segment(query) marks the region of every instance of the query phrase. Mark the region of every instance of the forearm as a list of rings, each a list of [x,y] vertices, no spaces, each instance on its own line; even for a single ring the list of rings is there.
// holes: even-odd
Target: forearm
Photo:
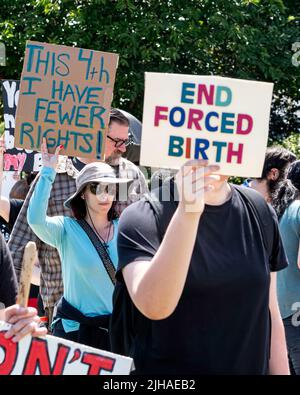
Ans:
[[[47,213],[48,201],[49,200],[53,182],[55,178],[55,171],[52,169],[43,167],[40,176],[33,193],[30,201],[27,213],[27,219],[30,226],[35,225],[45,225]]]
[[[35,234],[44,242],[52,246],[56,247],[57,242],[60,238],[63,227],[63,222],[61,217],[48,217],[47,214],[48,204],[53,183],[55,179],[56,171],[48,167],[43,167],[38,181],[29,203],[27,214],[27,220],[29,225]]]
[[[276,315],[274,318],[274,314],[271,314],[272,320],[271,348],[271,356],[269,366],[269,371],[271,375],[288,375],[290,374],[287,349],[286,345],[286,341],[283,323],[280,317]]]
[[[288,357],[285,334],[284,328],[281,316],[277,299],[277,283],[276,272],[272,272],[271,275],[270,287],[269,296],[269,308],[271,319],[271,354],[269,364],[269,373],[272,375],[285,375],[290,374],[289,368]]]
[[[151,319],[162,319],[172,314],[177,305],[182,293],[186,279],[195,242],[200,216],[200,214],[191,213],[187,213],[179,206],[174,215],[170,223],[163,240],[157,252],[152,260],[146,264],[139,264],[139,262],[135,262],[129,265],[133,271],[129,277],[131,282],[128,287],[131,296],[139,310],[146,316]]]

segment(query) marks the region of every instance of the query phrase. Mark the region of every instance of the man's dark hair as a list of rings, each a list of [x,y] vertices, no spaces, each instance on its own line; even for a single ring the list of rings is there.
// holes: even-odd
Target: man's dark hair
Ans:
[[[109,126],[112,122],[116,122],[121,125],[128,126],[129,126],[129,121],[125,115],[119,110],[114,108],[112,108],[110,112]]]
[[[289,165],[294,162],[297,158],[295,154],[288,150],[282,147],[276,146],[267,148],[263,170],[261,178],[258,178],[259,181],[266,180],[269,195],[272,202],[274,198],[281,183],[286,179],[286,175],[287,171]],[[278,169],[279,174],[277,179],[268,179],[268,175],[271,169]]]
[[[279,176],[277,182],[284,179],[287,166],[293,162],[297,159],[295,154],[285,148],[281,147],[274,146],[274,147],[267,148],[264,165],[262,174],[261,178],[258,178],[259,180],[266,179],[270,170],[273,168],[279,169]]]
[[[81,198],[81,193],[80,193],[72,200],[70,204],[71,206],[71,210],[73,214],[74,217],[79,220],[80,219],[84,219],[87,213],[85,201]],[[114,201],[107,215],[108,216],[108,220],[111,221],[119,217],[119,216],[116,210],[116,201]],[[85,190],[81,191],[84,192],[84,191]]]

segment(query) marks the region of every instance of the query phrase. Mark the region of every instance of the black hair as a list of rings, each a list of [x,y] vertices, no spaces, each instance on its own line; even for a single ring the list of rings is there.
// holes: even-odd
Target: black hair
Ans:
[[[287,171],[287,178],[283,181],[281,181],[274,195],[272,200],[272,204],[276,212],[279,219],[281,218],[285,211],[294,200],[299,199],[300,195],[300,160],[293,162],[290,166]]]
[[[282,147],[275,146],[267,148],[263,169],[261,178],[258,178],[259,180],[266,179],[271,169],[275,168],[279,170],[279,176],[277,182],[282,181],[285,177],[286,167],[297,159],[296,155],[290,151]]]
[[[73,215],[76,219],[83,219],[86,217],[87,213],[86,205],[85,201],[81,196],[85,189],[82,191],[73,199],[72,200],[70,204]],[[115,200],[114,200],[110,209],[108,212],[107,216],[109,221],[111,221],[118,218],[119,216],[117,211],[116,210],[116,205],[117,201]]]
[[[34,173],[32,172],[30,173],[24,173],[26,174],[25,179],[29,187],[31,184],[34,180],[38,173]]]
[[[129,121],[127,117],[119,110],[114,108],[112,108],[110,112],[109,126],[113,122],[117,122],[117,123],[125,126],[129,126]]]

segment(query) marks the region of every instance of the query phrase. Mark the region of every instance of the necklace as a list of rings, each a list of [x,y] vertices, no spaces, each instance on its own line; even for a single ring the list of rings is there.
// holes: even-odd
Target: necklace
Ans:
[[[113,222],[111,220],[109,223],[108,233],[106,238],[106,242],[105,240],[98,232],[93,222],[88,209],[87,208],[87,212],[93,228],[98,237],[102,243],[105,249],[108,250],[108,244],[110,235]]]

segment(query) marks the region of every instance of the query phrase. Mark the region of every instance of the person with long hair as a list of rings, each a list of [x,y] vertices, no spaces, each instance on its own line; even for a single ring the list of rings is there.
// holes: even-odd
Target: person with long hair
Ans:
[[[292,374],[300,375],[300,323],[297,319],[300,312],[300,229],[300,159],[290,165],[287,175],[287,179],[282,181],[273,200],[273,205],[278,216],[280,232],[289,263],[289,266],[284,270],[278,273],[277,291],[280,310],[284,325],[289,356],[290,367]]]
[[[254,189],[258,192],[265,198],[267,202],[272,204],[273,197],[276,193],[279,184],[286,178],[287,167],[297,159],[296,155],[292,152],[282,147],[278,146],[267,147],[265,158],[262,174],[260,178],[254,178],[246,180],[243,185]]]
[[[114,287],[112,275],[108,267],[115,269],[118,260],[116,239],[118,223],[117,216],[114,208],[116,203],[116,186],[120,183],[126,183],[131,180],[117,178],[113,169],[106,163],[96,162],[86,165],[79,173],[76,179],[76,192],[66,200],[65,205],[71,209],[75,218],[64,216],[47,217],[47,211],[48,201],[55,178],[59,152],[62,146],[57,147],[54,156],[48,152],[45,138],[41,147],[43,167],[34,192],[30,201],[27,217],[29,225],[38,237],[44,242],[58,249],[62,265],[62,274],[64,289],[63,297],[59,302],[52,326],[53,335],[102,349],[109,350],[108,328],[109,318],[112,311],[112,296]]]

